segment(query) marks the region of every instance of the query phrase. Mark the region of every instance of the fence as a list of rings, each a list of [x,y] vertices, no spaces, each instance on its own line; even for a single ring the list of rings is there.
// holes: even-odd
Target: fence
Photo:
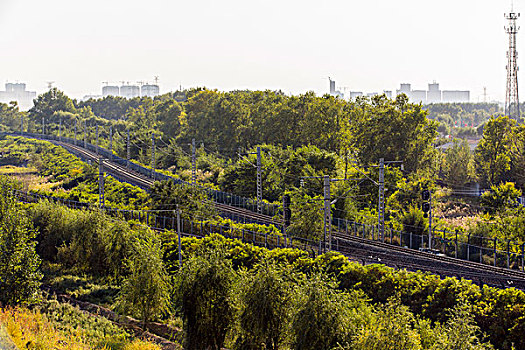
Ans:
[[[432,248],[437,251],[446,256],[493,266],[505,268],[525,271],[525,244],[519,244],[510,240],[504,241],[493,238],[475,236],[442,230],[433,230],[432,239]],[[411,232],[406,232],[395,230],[391,227],[385,227],[384,236],[381,237],[376,225],[371,225],[358,223],[344,219],[335,218],[332,223],[334,228],[337,228],[337,232],[374,241],[378,241],[412,249],[427,248],[429,239],[428,233],[419,234]]]
[[[153,169],[150,169],[118,156],[108,150],[90,143],[66,137],[60,137],[53,135],[30,133],[23,133],[16,132],[12,133],[4,133],[8,135],[23,136],[37,139],[58,141],[84,148],[89,151],[95,153],[104,158],[110,159],[111,161],[123,166],[151,179],[161,181],[171,180],[178,184],[194,185],[186,181],[158,172]],[[240,196],[230,193],[204,187],[196,185],[206,192],[209,197],[213,199],[214,202],[246,209],[252,211],[257,211],[257,202],[250,198]],[[270,216],[274,216],[278,214],[280,209],[279,205],[263,202],[261,204],[261,213]]]
[[[228,238],[241,240],[242,242],[252,244],[270,249],[281,248],[296,248],[306,251],[313,256],[323,253],[321,243],[297,237],[290,237],[283,235],[263,233],[240,228],[230,225],[222,225],[205,220],[190,216],[180,218],[181,231],[184,236],[201,237],[216,233]],[[175,216],[162,216],[150,211],[131,210],[127,210],[111,208],[101,208],[110,216],[146,225],[152,229],[164,231],[177,231],[177,220]],[[46,200],[55,203],[59,203],[73,209],[97,209],[96,205],[89,203],[81,202],[50,196],[16,190],[14,190],[16,197],[20,200],[27,203],[33,203],[42,200]]]

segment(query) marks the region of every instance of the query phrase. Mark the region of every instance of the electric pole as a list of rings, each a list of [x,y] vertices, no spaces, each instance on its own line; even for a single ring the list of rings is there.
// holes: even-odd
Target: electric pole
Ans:
[[[84,125],[84,148],[88,149],[87,148],[87,122],[85,122]]]
[[[113,137],[112,126],[110,126],[109,140],[109,144],[110,160],[111,161],[113,157]]]
[[[192,142],[192,184],[195,185],[196,183],[196,151],[195,140],[193,137]]]
[[[156,134],[152,133],[152,151],[151,166],[153,170],[152,173],[153,179],[155,179],[155,164],[155,135]]]
[[[24,130],[24,119],[22,114],[21,119],[21,133],[23,136]]]
[[[97,145],[96,150],[97,154],[99,154],[99,127],[97,123],[96,125],[96,147]]]
[[[77,144],[77,128],[78,120],[75,120],[74,135],[74,143],[76,147]]]
[[[257,211],[260,215],[262,212],[262,167],[261,154],[261,150],[259,146],[257,148]]]
[[[59,122],[59,128],[58,133],[59,141],[62,141],[61,133],[62,125],[62,117],[60,117]]]
[[[126,163],[128,168],[129,168],[130,156],[130,132],[128,128],[127,130],[127,163]]]
[[[177,215],[177,224],[178,244],[178,253],[179,263],[179,267],[182,267],[182,263],[181,244],[181,221],[179,205],[177,203],[176,207]]]
[[[42,135],[46,134],[45,133],[45,120],[43,116],[42,118]]]
[[[430,190],[429,192],[429,206],[430,204],[429,213],[429,249],[432,249],[432,195]]]
[[[330,185],[331,181],[330,176],[326,175],[323,177],[324,181],[324,220],[324,243],[323,248],[326,253],[326,240],[328,235],[329,241],[329,249],[331,250],[331,200]]]
[[[103,162],[103,158],[99,157],[99,206],[102,210],[103,209],[105,205],[104,200],[104,175]]]
[[[378,234],[381,236],[381,240],[384,241],[384,214],[385,209],[384,200],[384,175],[385,165],[384,158],[380,158],[379,163],[379,181],[378,185],[379,189],[378,206],[379,204],[378,211]]]

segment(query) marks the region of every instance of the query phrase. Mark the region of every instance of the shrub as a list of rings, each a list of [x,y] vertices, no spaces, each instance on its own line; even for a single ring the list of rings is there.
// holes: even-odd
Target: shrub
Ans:
[[[184,325],[184,348],[188,350],[214,349],[218,350],[223,347],[228,329],[232,325],[234,313],[232,295],[235,275],[229,261],[224,258],[224,253],[216,252],[190,258],[176,276],[175,286],[176,296],[176,306],[181,309]]]
[[[2,179],[0,182],[0,304],[14,305],[30,301],[40,286],[41,275],[39,269],[41,261],[36,252],[35,248],[36,244],[35,240],[37,233],[33,228],[30,221],[25,212],[12,194],[13,184]]]
[[[139,316],[143,322],[144,328],[147,328],[147,324],[151,319],[160,315],[167,309],[169,301],[169,292],[168,277],[163,264],[161,246],[159,240],[151,234],[142,239],[135,241],[131,255],[126,261],[126,265],[130,273],[124,280],[122,288],[117,299],[118,308],[124,311],[131,312]]]

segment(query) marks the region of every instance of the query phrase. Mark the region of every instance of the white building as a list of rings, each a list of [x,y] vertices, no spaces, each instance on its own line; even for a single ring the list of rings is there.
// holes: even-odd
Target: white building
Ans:
[[[146,97],[154,97],[160,95],[160,90],[158,85],[154,85],[146,84],[141,87],[141,96]]]
[[[123,97],[131,99],[131,98],[140,97],[140,90],[139,86],[135,85],[122,85],[120,88],[120,95]]]
[[[470,91],[448,90],[444,90],[443,93],[443,102],[448,103],[466,103],[470,102]]]
[[[112,85],[107,85],[102,88],[102,95],[103,97],[112,96],[120,96],[120,89],[118,86]]]
[[[26,91],[26,84],[22,83],[5,83],[5,91],[0,91],[0,102],[4,103],[8,103],[13,101],[17,102],[21,110],[28,110],[33,107],[33,101],[36,97],[36,92],[30,91]]]

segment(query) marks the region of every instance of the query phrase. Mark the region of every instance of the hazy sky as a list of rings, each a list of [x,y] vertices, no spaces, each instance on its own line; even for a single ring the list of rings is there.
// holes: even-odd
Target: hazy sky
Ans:
[[[369,92],[396,89],[402,81],[412,83],[414,88],[425,89],[433,79],[440,83],[442,89],[470,89],[473,102],[479,100],[485,85],[490,97],[502,100],[505,92],[507,39],[504,30],[504,13],[510,10],[510,0],[336,0],[326,1],[296,0],[170,0],[95,0],[85,1],[63,0],[0,0],[0,82],[11,81],[27,82],[29,89],[44,92],[47,81],[56,81],[55,85],[73,97],[101,93],[102,82],[151,81],[156,74],[160,77],[161,92],[175,90],[181,83],[183,87],[205,86],[222,90],[247,89],[278,89],[295,94],[312,90],[320,94],[328,92],[328,75],[337,81],[337,85],[355,91]],[[523,69],[520,74],[521,86],[525,86],[525,13],[524,8],[523,29],[518,38],[518,50],[524,53],[518,60]],[[525,7],[520,0],[514,4],[518,11]]]

